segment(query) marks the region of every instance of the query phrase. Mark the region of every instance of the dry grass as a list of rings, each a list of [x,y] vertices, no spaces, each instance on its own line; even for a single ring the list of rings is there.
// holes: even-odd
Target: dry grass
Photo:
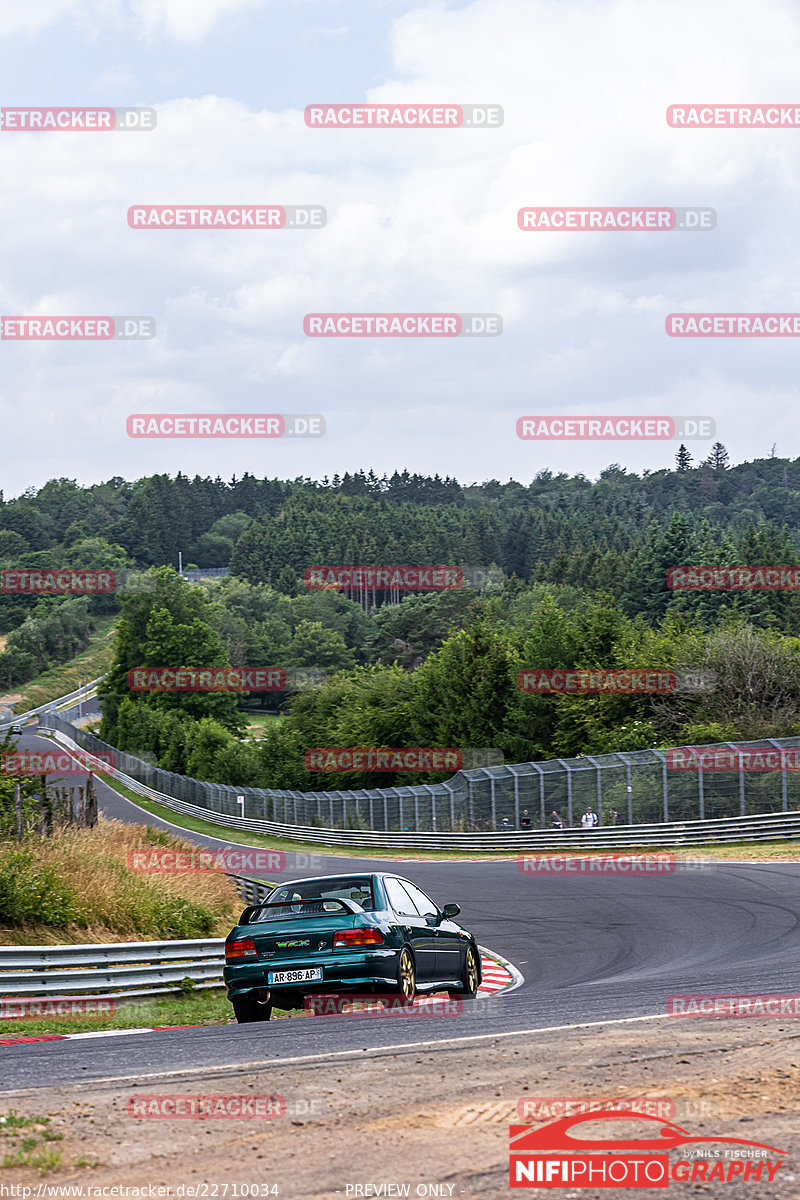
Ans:
[[[0,944],[46,944],[138,940],[227,935],[243,906],[231,881],[219,871],[147,872],[132,871],[129,865],[133,851],[175,849],[191,853],[198,848],[181,838],[148,827],[102,819],[94,830],[65,830],[49,838],[30,838],[21,849],[32,857],[36,868],[52,868],[75,896],[74,919],[57,926],[37,924],[34,920],[13,927],[0,925]],[[0,846],[0,856],[13,848],[7,843]]]

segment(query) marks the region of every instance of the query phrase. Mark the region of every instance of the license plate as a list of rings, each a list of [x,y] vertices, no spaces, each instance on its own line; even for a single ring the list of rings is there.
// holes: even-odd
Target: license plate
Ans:
[[[292,983],[313,981],[322,979],[322,968],[309,968],[305,969],[284,970],[272,972],[268,972],[268,984],[272,985],[286,983]]]

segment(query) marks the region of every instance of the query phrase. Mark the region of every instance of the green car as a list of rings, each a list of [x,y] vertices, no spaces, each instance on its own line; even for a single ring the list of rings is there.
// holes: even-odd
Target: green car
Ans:
[[[273,1004],[283,1009],[302,1008],[307,995],[332,992],[395,993],[409,1001],[418,992],[444,991],[463,997],[475,996],[481,982],[481,957],[475,937],[452,919],[461,911],[456,903],[440,908],[412,882],[387,872],[310,878],[279,884],[262,903],[246,908],[226,940],[224,980],[238,1023],[271,1019]]]

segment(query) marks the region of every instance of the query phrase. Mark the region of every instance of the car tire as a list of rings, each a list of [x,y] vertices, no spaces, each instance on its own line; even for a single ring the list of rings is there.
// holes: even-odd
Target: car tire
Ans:
[[[232,1004],[237,1023],[247,1023],[270,1020],[272,1015],[272,1002],[263,1003],[259,1000],[257,991],[251,991],[232,998]]]
[[[416,994],[416,973],[413,955],[408,947],[403,947],[398,965],[397,980],[397,990],[404,999],[413,1000]]]
[[[448,988],[449,995],[471,998],[477,995],[479,984],[479,962],[475,949],[472,945],[468,945],[465,956],[461,977],[461,985],[457,988]]]

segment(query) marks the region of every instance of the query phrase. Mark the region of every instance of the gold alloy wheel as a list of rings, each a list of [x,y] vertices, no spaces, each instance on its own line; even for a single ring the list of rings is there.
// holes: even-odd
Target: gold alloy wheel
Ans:
[[[399,968],[399,979],[401,994],[408,999],[413,999],[416,989],[415,968],[410,953],[406,948],[402,950]]]
[[[465,975],[466,989],[469,995],[475,995],[478,988],[478,968],[475,953],[473,947],[468,947],[467,951]]]

